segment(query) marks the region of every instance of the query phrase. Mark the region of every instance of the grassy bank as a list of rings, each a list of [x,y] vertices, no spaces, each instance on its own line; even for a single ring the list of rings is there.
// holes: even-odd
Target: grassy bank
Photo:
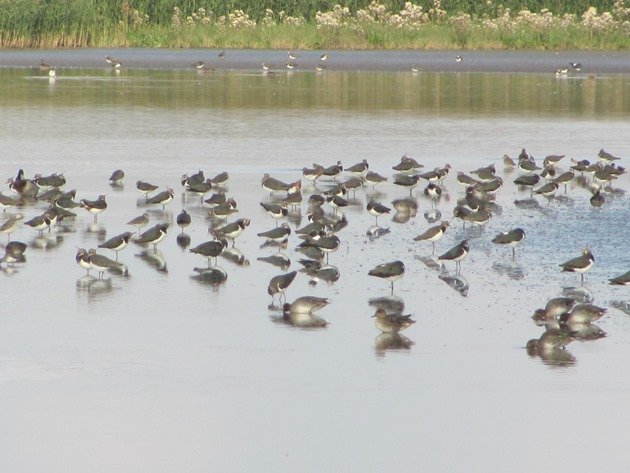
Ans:
[[[353,0],[342,6],[326,2],[275,1],[161,0],[41,0],[0,0],[0,47],[198,47],[223,48],[338,49],[626,49],[630,46],[630,11],[624,0],[588,2],[598,6],[600,10],[580,0],[571,2],[551,2],[555,11],[545,9],[534,12],[522,6],[541,6],[539,0],[521,1],[511,0],[497,5],[491,1],[435,0],[418,4],[389,1],[382,3]],[[237,2],[241,10],[232,9]],[[276,5],[275,11],[267,7]]]

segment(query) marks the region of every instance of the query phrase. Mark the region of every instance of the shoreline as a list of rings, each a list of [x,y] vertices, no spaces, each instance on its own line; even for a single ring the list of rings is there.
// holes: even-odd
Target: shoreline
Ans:
[[[514,50],[433,50],[428,51],[406,50],[293,50],[296,55],[297,71],[314,71],[316,65],[321,63],[320,56],[325,53],[329,55],[324,64],[328,71],[410,72],[412,66],[418,67],[421,72],[553,73],[559,68],[569,68],[569,75],[587,76],[594,74],[630,74],[630,51],[599,51],[567,50],[552,51]],[[105,68],[110,66],[103,59],[107,55],[117,58],[125,69],[155,69],[160,70],[191,69],[191,65],[199,61],[204,61],[208,69],[231,71],[259,71],[263,62],[276,71],[286,70],[287,50],[232,49],[216,49],[94,48],[72,49],[0,49],[0,68],[38,68],[41,60],[57,68]],[[569,62],[578,62],[582,64],[582,71],[571,71]],[[225,51],[225,58],[219,60],[218,53]],[[458,54],[462,57],[461,63],[454,60]]]

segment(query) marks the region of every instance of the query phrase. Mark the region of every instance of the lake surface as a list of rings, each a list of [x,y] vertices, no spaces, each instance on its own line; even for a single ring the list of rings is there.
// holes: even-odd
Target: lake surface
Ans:
[[[28,243],[26,262],[1,272],[0,365],[0,470],[4,472],[133,471],[376,471],[381,469],[443,471],[614,471],[627,462],[625,430],[629,424],[630,377],[625,361],[630,355],[630,316],[614,307],[630,303],[629,287],[608,285],[608,279],[630,270],[630,207],[627,195],[611,196],[599,211],[589,206],[590,193],[575,182],[555,200],[515,205],[531,196],[511,183],[520,172],[504,172],[500,158],[506,153],[515,158],[523,147],[540,161],[548,154],[566,154],[559,168],[568,169],[570,158],[595,160],[601,147],[621,158],[625,167],[630,156],[630,80],[627,75],[482,74],[324,71],[264,76],[258,71],[199,73],[193,70],[69,69],[52,81],[36,68],[0,68],[0,174],[7,180],[23,168],[28,176],[63,172],[79,200],[106,194],[108,205],[95,226],[85,209],[40,239],[32,228],[23,225],[11,238]],[[390,182],[358,191],[345,212],[349,225],[338,233],[343,245],[329,259],[342,273],[337,283],[312,285],[302,272],[287,290],[288,301],[303,295],[329,297],[333,303],[317,313],[331,324],[322,329],[302,329],[281,323],[266,290],[270,278],[285,271],[256,259],[277,253],[255,235],[276,225],[258,204],[270,197],[259,185],[264,172],[288,182],[302,178],[300,169],[313,163],[352,165],[364,159]],[[392,232],[374,240],[365,235],[375,220],[364,209],[371,196],[388,205],[410,193],[391,183],[392,168],[405,153],[431,169],[449,163],[452,167],[439,208],[453,226],[436,246],[439,255],[467,236],[471,249],[457,280],[450,261],[443,271],[431,257],[431,244],[412,240],[430,226],[424,215],[432,209],[419,184],[414,192],[418,213],[403,224],[382,216],[378,223]],[[175,217],[184,207],[194,218],[186,231],[193,246],[210,239],[208,211],[196,196],[184,195],[179,176],[200,170],[210,177],[224,170],[230,173],[227,193],[239,203],[236,217],[251,218],[251,224],[237,240],[241,264],[220,257],[228,281],[217,287],[193,280],[193,268],[206,266],[206,259],[178,245]],[[596,324],[606,337],[571,343],[560,358],[546,360],[528,355],[525,344],[545,331],[530,319],[533,311],[571,287],[609,312]],[[92,248],[111,236],[133,228],[124,223],[147,210],[153,223],[172,223],[156,254],[132,243],[119,254],[130,275],[106,274],[104,281],[89,281],[74,259],[77,247]],[[496,195],[500,207],[483,231],[466,228],[451,213],[464,192],[454,175],[494,163],[506,184]],[[376,264],[401,258],[408,269],[394,289],[416,321],[395,344],[376,330],[369,299],[389,295],[389,283],[366,275]],[[146,205],[133,184],[139,179],[175,189],[176,199],[165,208]],[[559,272],[558,264],[578,255],[587,244],[597,259],[581,287],[578,275]],[[489,241],[498,233],[519,226],[527,235],[512,261],[509,248],[498,248]],[[292,234],[284,254],[292,260],[289,271],[299,269],[298,238]],[[26,220],[45,211],[46,203],[36,202],[19,208]],[[110,187],[108,177],[118,167],[127,173],[123,188]],[[306,224],[306,201],[299,214],[291,214],[290,227]],[[630,191],[627,173],[613,183],[614,188]],[[315,190],[303,179],[305,198]]]

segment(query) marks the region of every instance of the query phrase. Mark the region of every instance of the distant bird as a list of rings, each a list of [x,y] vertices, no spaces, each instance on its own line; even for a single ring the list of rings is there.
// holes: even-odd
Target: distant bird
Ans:
[[[296,68],[298,66],[297,63],[287,62],[286,64],[286,68],[291,71],[292,70]]]
[[[600,149],[599,153],[598,154],[598,158],[602,161],[610,163],[611,162],[622,159],[620,158],[615,156],[610,153],[606,152],[604,149]]]
[[[261,184],[264,189],[271,193],[280,192],[286,192],[290,189],[290,185],[272,177],[268,174],[266,172],[261,180]]]
[[[456,272],[461,269],[461,261],[467,257],[469,250],[468,240],[462,240],[461,242],[453,247],[445,253],[438,257],[438,260],[443,261],[454,261],[456,264]]]
[[[3,222],[0,226],[0,233],[4,233],[8,235],[8,241],[10,242],[11,238],[11,234],[16,231],[19,226],[21,221],[23,218],[22,214],[19,213],[9,218]]]
[[[288,209],[286,205],[282,205],[260,202],[260,205],[272,218],[276,220],[276,226],[278,226],[278,220],[283,218],[288,215]]]
[[[297,59],[297,55],[296,55],[290,51],[287,54],[289,60],[293,60]]]
[[[226,57],[226,53],[223,51],[222,51],[218,54],[218,58],[220,59],[224,59]]]
[[[540,180],[540,176],[536,174],[532,174],[530,175],[523,175],[516,178],[513,182],[519,186],[522,187],[532,187],[537,184]]]
[[[185,210],[183,208],[176,218],[176,223],[181,229],[182,234],[184,232],[184,228],[189,226],[191,223],[191,217],[189,213]]]
[[[50,218],[45,214],[39,215],[23,223],[38,231],[40,236],[42,236],[47,228],[50,230],[50,225],[52,222]]]
[[[532,159],[520,159],[518,165],[519,168],[524,171],[530,173],[542,170],[542,168],[536,165],[535,161]]]
[[[211,184],[212,184],[216,186],[225,186],[227,183],[229,179],[229,173],[225,171],[224,171],[211,178],[210,179]]]
[[[552,181],[563,185],[565,190],[565,194],[566,194],[567,188],[567,184],[571,182],[575,176],[575,173],[571,171],[567,171],[557,176]]]
[[[416,322],[412,318],[411,320],[412,315],[392,314],[388,314],[384,308],[379,307],[373,316],[375,319],[375,325],[377,329],[384,333],[397,333],[407,328]]]
[[[140,180],[136,182],[136,189],[148,199],[148,194],[159,188],[159,186],[151,184],[147,182],[141,181]]]
[[[492,240],[493,243],[512,247],[512,252],[513,260],[515,257],[515,248],[525,237],[525,233],[523,229],[519,228],[516,228],[507,232],[503,232],[494,237]]]
[[[206,64],[202,61],[198,61],[190,66],[199,70],[204,69],[205,65]]]
[[[546,303],[545,308],[535,310],[534,314],[531,318],[538,323],[544,323],[554,321],[564,314],[569,313],[576,303],[574,299],[566,297],[560,297],[551,299]]]
[[[405,272],[405,266],[403,262],[399,260],[394,261],[386,263],[379,264],[368,272],[368,275],[377,277],[383,279],[385,279],[391,282],[391,294],[393,294],[394,285],[394,281],[398,280],[402,278]]]
[[[96,200],[92,200],[84,199],[80,200],[80,204],[82,208],[93,214],[94,218],[94,222],[97,222],[97,215],[107,209],[106,195],[99,195]]]
[[[545,167],[553,167],[558,164],[560,160],[561,160],[566,156],[564,155],[549,155],[544,158],[543,163]]]
[[[75,258],[76,262],[84,269],[86,270],[86,275],[89,275],[91,268],[92,270],[92,265],[89,260],[89,254],[87,250],[82,248],[78,248]]]
[[[364,159],[359,163],[355,164],[347,168],[346,167],[346,171],[356,175],[356,176],[360,177],[364,177],[367,173],[369,170],[369,164],[367,160],[368,159]]]
[[[288,237],[291,233],[291,229],[287,223],[283,223],[282,225],[271,230],[263,232],[258,233],[257,236],[264,238],[268,240],[280,243],[286,241]]]
[[[99,273],[99,279],[102,279],[104,272],[112,269],[121,271],[126,272],[125,266],[123,264],[113,260],[103,255],[98,254],[93,248],[88,251],[88,260],[92,268]]]
[[[198,254],[204,256],[208,259],[208,267],[210,267],[211,258],[215,258],[216,263],[216,258],[220,255],[227,246],[227,241],[224,239],[220,239],[218,240],[213,240],[202,243],[193,248],[189,250],[192,253]]]
[[[425,196],[430,198],[433,206],[433,202],[440,199],[442,195],[442,188],[438,185],[432,182],[430,182],[424,190],[424,194]]]
[[[401,157],[400,163],[391,168],[396,171],[404,174],[408,174],[420,169],[424,167],[423,165],[419,164],[416,160],[405,155]]]
[[[284,310],[294,314],[301,313],[312,313],[319,310],[324,307],[328,305],[331,301],[326,298],[317,297],[313,296],[303,296],[296,299],[290,304],[285,304]]]
[[[245,218],[241,218],[232,223],[225,225],[214,230],[214,233],[218,238],[225,237],[232,240],[232,246],[234,247],[236,237],[250,224],[250,219]]]
[[[604,205],[605,201],[604,197],[601,193],[599,189],[597,189],[590,198],[589,201],[592,207],[598,208]]]
[[[491,165],[479,168],[475,170],[471,171],[471,174],[476,174],[480,179],[485,180],[491,180],[495,178],[496,169],[495,168],[494,164],[491,164]]]
[[[557,70],[556,68],[555,75],[557,77],[565,77],[568,73],[568,68],[558,68]]]
[[[391,209],[378,202],[373,201],[375,200],[370,200],[367,205],[367,210],[369,214],[375,216],[375,221],[378,226],[378,217],[384,214],[390,214]]]
[[[272,296],[272,303],[276,294],[280,294],[280,300],[284,299],[286,302],[286,296],[284,292],[290,285],[293,281],[297,275],[297,271],[292,271],[292,272],[272,277],[269,282],[267,290],[268,294]]]
[[[542,195],[550,198],[554,196],[559,186],[559,184],[553,181],[548,182],[532,192],[534,194],[538,195]]]
[[[588,271],[593,265],[595,260],[593,255],[587,247],[582,250],[582,255],[567,261],[559,265],[562,269],[563,272],[572,272],[579,273],[581,277],[581,282],[584,283],[584,273]]]
[[[47,71],[51,69],[51,67],[49,64],[45,63],[43,59],[42,58],[39,67],[40,71]]]
[[[430,241],[432,244],[432,255],[436,254],[435,253],[435,242],[440,240],[443,236],[450,225],[448,221],[444,221],[439,225],[431,227],[421,234],[415,237],[413,241]]]
[[[130,221],[126,223],[135,227],[138,228],[138,231],[144,227],[149,223],[149,213],[146,213],[146,212],[141,215],[130,220]]]
[[[9,183],[9,188],[19,194],[22,198],[32,199],[36,198],[39,191],[39,187],[37,185],[33,180],[24,178],[24,173],[23,169],[19,169],[15,179],[11,178],[7,180],[8,185]]]
[[[560,322],[570,324],[588,324],[599,320],[607,311],[607,309],[591,304],[579,304],[574,306],[571,312],[563,314],[559,317]]]
[[[121,185],[122,181],[125,176],[125,174],[123,170],[118,169],[114,171],[111,175],[109,179],[111,185]]]
[[[404,187],[409,188],[409,195],[412,196],[413,188],[417,185],[419,181],[419,177],[417,175],[413,175],[413,176],[401,174],[402,175],[397,175],[394,179],[394,184]]]
[[[369,170],[365,176],[365,180],[367,184],[372,185],[372,187],[380,183],[388,181],[386,180],[388,179],[384,177],[377,173]]]
[[[48,70],[48,74],[51,79],[56,77],[57,73],[55,68],[51,68]]]
[[[578,72],[582,70],[582,64],[578,62],[569,62],[569,64],[574,70]]]
[[[28,247],[25,243],[17,241],[13,241],[8,243],[5,247],[5,252],[4,257],[0,258],[0,262],[4,262],[8,265],[14,266],[16,262],[20,263],[25,261],[24,253]]]
[[[455,58],[456,62],[462,62],[463,59],[461,55],[457,55]]]
[[[139,244],[148,244],[153,245],[154,251],[157,251],[157,245],[166,237],[167,231],[169,224],[156,224],[156,225],[143,233],[134,241]]]
[[[411,68],[411,72],[414,74],[416,74],[420,72],[420,71],[419,67],[418,67],[414,65],[412,65]]]
[[[613,285],[630,285],[630,271],[627,271],[627,272],[619,276],[609,279],[610,284]]]
[[[115,252],[116,256],[116,260],[118,260],[118,252],[125,248],[128,244],[133,234],[132,232],[125,232],[121,234],[113,237],[103,243],[98,245],[97,247],[111,250]]]
[[[323,172],[322,170],[322,175],[329,177],[336,178],[343,170],[343,166],[341,161],[337,161],[337,163],[328,167],[324,168]]]
[[[6,209],[13,207],[20,204],[20,201],[9,196],[4,195],[0,190],[0,208],[2,208],[4,213],[5,211],[6,213]]]
[[[164,211],[166,205],[172,201],[174,197],[174,192],[172,188],[167,188],[167,190],[161,192],[152,197],[147,200],[147,204],[155,204],[162,205]]]
[[[509,170],[513,169],[516,165],[514,161],[509,155],[505,154],[502,159],[504,167],[505,170]]]
[[[320,61],[326,61],[328,59],[328,55],[329,54],[325,53],[320,56]]]

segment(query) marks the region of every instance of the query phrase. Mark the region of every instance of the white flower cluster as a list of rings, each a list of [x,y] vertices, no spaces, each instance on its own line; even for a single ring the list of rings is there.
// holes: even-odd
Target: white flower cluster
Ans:
[[[336,3],[331,11],[323,13],[319,10],[316,14],[316,22],[317,28],[337,28],[346,25],[350,22],[351,16],[350,11],[348,7],[342,7]]]
[[[605,12],[598,14],[596,8],[591,7],[579,18],[575,15],[566,13],[560,16],[555,16],[545,8],[538,13],[522,10],[513,16],[509,9],[501,9],[496,18],[484,18],[477,22],[472,18],[469,19],[473,27],[482,28],[487,30],[511,32],[522,31],[548,31],[553,28],[566,29],[573,27],[585,29],[593,32],[604,33],[619,28],[630,33],[630,9],[624,7],[624,0],[617,0],[613,13]],[[449,21],[453,24],[462,20],[460,17],[451,17]]]
[[[400,29],[416,30],[428,23],[446,23],[451,25],[456,34],[465,33],[475,28],[494,31],[515,32],[529,30],[545,32],[553,28],[566,29],[572,27],[580,28],[599,33],[603,33],[618,28],[630,32],[630,8],[625,6],[627,0],[615,0],[612,12],[604,12],[599,15],[595,7],[591,7],[580,17],[570,14],[555,16],[546,8],[537,13],[524,9],[515,14],[492,0],[484,0],[483,11],[477,15],[460,13],[449,16],[442,8],[441,0],[432,0],[431,8],[425,11],[423,7],[407,1],[399,13],[390,12],[385,4],[373,0],[367,7],[358,10],[353,14],[349,8],[337,4],[329,11],[316,13],[315,20],[317,28],[333,29],[344,27],[359,31],[371,24],[390,26]],[[210,11],[200,8],[184,19],[180,8],[175,6],[171,20],[172,26],[189,26],[213,24],[221,27],[236,28],[270,27],[276,25],[302,26],[307,22],[303,17],[288,16],[285,11],[275,12],[271,9],[266,9],[262,18],[257,22],[242,10],[236,10],[218,18]],[[126,17],[129,18],[129,24],[136,26],[150,22],[148,16],[139,14],[136,10],[128,9]]]
[[[306,23],[305,19],[302,17],[295,17],[287,15],[285,11],[281,11],[276,15],[271,9],[266,8],[264,17],[260,20],[259,24],[266,27],[273,26],[278,24],[282,24],[290,26],[300,26]]]

